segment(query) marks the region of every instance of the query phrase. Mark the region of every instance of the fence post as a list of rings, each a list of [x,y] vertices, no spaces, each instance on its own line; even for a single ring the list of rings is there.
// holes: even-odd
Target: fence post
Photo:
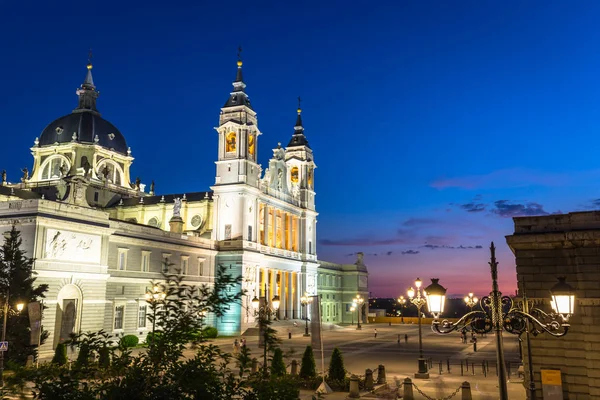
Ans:
[[[374,388],[373,371],[370,369],[366,369],[365,374],[365,390],[372,391]]]
[[[359,379],[356,375],[352,375],[350,379],[350,385],[348,398],[360,398],[359,387]]]
[[[291,375],[294,376],[298,374],[298,364],[297,360],[292,360],[291,365]]]
[[[471,392],[470,383],[466,381],[464,382],[463,382],[461,387],[462,391],[462,400],[472,400],[472,396]]]
[[[385,366],[383,365],[379,365],[378,367],[378,371],[377,384],[384,384],[386,383],[386,379]]]
[[[407,377],[407,378],[404,379],[403,386],[403,395],[402,399],[405,400],[414,400],[413,391],[413,387],[411,379]]]

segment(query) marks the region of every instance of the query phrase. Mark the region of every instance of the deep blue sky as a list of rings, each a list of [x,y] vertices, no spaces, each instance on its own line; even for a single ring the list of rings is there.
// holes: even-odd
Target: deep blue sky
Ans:
[[[507,294],[515,289],[514,260],[503,237],[512,233],[512,216],[592,209],[599,194],[600,60],[600,3],[592,1],[416,1],[350,2],[346,1],[112,2],[0,1],[0,105],[1,165],[16,182],[20,168],[33,164],[28,148],[48,123],[77,106],[75,90],[84,79],[88,48],[94,48],[94,80],[100,91],[99,111],[123,132],[136,158],[132,173],[147,183],[154,179],[158,193],[202,191],[214,183],[219,108],[227,98],[235,74],[236,48],[242,44],[245,80],[263,132],[258,144],[260,161],[265,167],[277,142],[287,143],[294,129],[296,97],[302,95],[306,133],[315,154],[320,258],[340,262],[354,262],[354,252],[364,251],[370,268],[372,295],[397,296],[416,278],[439,277],[450,293],[488,292],[487,246],[493,239],[499,248],[502,288]]]

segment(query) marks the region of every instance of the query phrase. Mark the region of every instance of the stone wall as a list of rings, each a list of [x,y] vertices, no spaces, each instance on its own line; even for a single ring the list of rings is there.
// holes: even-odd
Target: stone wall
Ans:
[[[521,295],[524,289],[528,297],[536,301],[536,306],[546,311],[550,311],[550,295],[549,290],[557,281],[557,276],[565,276],[567,282],[576,289],[576,299],[575,314],[569,320],[571,326],[567,335],[558,339],[546,333],[531,338],[531,348],[537,393],[538,398],[542,398],[540,374],[540,369],[561,369],[565,399],[584,399],[600,398],[600,212],[579,212],[570,214],[538,217],[523,217],[515,218],[515,233],[506,238],[516,258],[518,286]],[[528,372],[527,357],[528,349],[523,345],[525,369]]]

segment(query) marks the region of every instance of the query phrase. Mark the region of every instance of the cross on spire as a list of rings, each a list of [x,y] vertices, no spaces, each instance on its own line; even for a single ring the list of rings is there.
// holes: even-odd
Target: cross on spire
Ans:
[[[241,61],[241,56],[242,48],[240,44],[238,47],[237,58],[238,56],[238,61]]]
[[[93,55],[92,50],[90,47],[88,54],[88,65],[92,65],[92,61]]]
[[[302,112],[301,111],[301,98],[302,97],[298,96],[298,113]]]

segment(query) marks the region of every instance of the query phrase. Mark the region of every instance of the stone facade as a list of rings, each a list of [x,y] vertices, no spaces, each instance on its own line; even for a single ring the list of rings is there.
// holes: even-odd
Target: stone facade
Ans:
[[[518,286],[522,295],[524,289],[528,297],[536,302],[536,306],[546,311],[550,311],[550,295],[549,290],[557,281],[556,277],[565,276],[567,283],[576,289],[575,314],[568,320],[571,326],[566,336],[558,338],[545,334],[531,337],[531,351],[535,375],[535,383],[538,398],[542,398],[540,369],[559,369],[562,373],[562,381],[565,398],[578,400],[600,398],[600,212],[593,211],[536,217],[524,217],[514,218],[515,228],[514,234],[507,237],[507,242],[514,253],[516,258]],[[525,371],[528,371],[527,358],[528,348],[523,344]]]
[[[49,124],[34,142],[32,173],[25,169],[19,183],[10,183],[3,172],[0,184],[0,233],[9,230],[13,223],[21,231],[26,252],[34,259],[38,282],[50,284],[42,323],[51,335],[41,351],[48,353],[71,332],[104,330],[115,335],[134,334],[144,336],[149,330],[144,296],[153,281],[160,281],[165,262],[171,265],[170,272],[181,272],[185,282],[193,285],[212,284],[217,266],[224,266],[231,275],[243,277],[239,288],[245,291],[241,304],[232,304],[228,313],[217,320],[209,314],[207,322],[226,334],[237,334],[257,324],[250,301],[255,297],[280,297],[279,319],[299,319],[310,315],[310,306],[304,309],[300,302],[301,295],[321,295],[324,322],[350,322],[349,306],[356,293],[368,298],[368,273],[360,252],[356,264],[341,265],[319,261],[317,255],[317,213],[315,203],[314,157],[305,135],[299,107],[291,140],[285,149],[278,143],[265,171],[256,160],[260,134],[256,115],[245,92],[240,60],[233,90],[219,117],[215,183],[211,190],[159,195],[154,192],[154,185],[129,180],[133,158],[124,136],[111,124],[100,116],[95,104],[99,94],[92,78],[91,65],[79,92],[79,108]]]

